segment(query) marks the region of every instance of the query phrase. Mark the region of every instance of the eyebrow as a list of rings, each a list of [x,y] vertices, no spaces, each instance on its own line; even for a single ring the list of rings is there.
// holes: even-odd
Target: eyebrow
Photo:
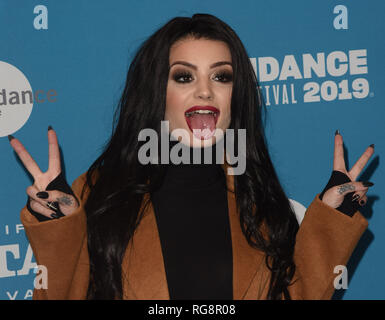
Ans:
[[[183,61],[177,61],[170,65],[169,69],[171,69],[172,66],[178,64],[185,65],[185,66],[193,68],[195,70],[197,70],[197,66],[194,65],[190,63]],[[217,67],[223,65],[228,65],[232,66],[232,63],[227,61],[221,61],[214,63],[209,67],[212,68]]]

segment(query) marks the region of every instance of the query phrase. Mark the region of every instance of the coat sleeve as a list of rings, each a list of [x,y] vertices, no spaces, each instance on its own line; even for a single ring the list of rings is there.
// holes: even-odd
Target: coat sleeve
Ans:
[[[50,299],[58,300],[65,299],[86,299],[89,280],[89,260],[87,244],[87,232],[86,215],[83,207],[85,199],[81,199],[80,195],[85,181],[85,172],[73,182],[72,189],[80,203],[79,207],[73,214],[61,218],[41,222],[29,212],[26,206],[21,210],[20,217],[35,257],[37,264],[46,267],[48,278],[47,285],[47,289],[40,289],[34,288],[33,297],[34,300]]]
[[[292,299],[311,299],[322,300],[331,299],[334,292],[334,280],[341,272],[334,273],[335,267],[339,265],[346,266],[349,259],[362,235],[368,226],[368,222],[359,211],[356,211],[352,217],[346,215],[322,202],[317,195],[307,210],[299,229],[296,237],[296,241],[294,259],[296,266],[296,273],[293,279],[294,283],[289,288]]]

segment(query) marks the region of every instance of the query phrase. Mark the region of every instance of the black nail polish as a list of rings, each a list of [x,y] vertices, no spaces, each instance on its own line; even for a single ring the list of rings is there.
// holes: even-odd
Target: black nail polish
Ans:
[[[362,207],[365,203],[365,201],[364,200],[360,200],[359,203]]]
[[[53,129],[51,125],[48,126],[48,131]]]
[[[366,187],[370,187],[374,185],[374,183],[365,181],[366,182],[362,182],[363,186]]]
[[[336,130],[335,133],[335,135],[340,135],[340,134],[339,130]]]
[[[36,193],[36,196],[42,199],[46,199],[50,196],[49,195],[48,193],[43,191],[44,192],[40,192]]]
[[[59,217],[56,213],[52,213],[51,216],[53,219],[58,219]]]
[[[368,147],[372,147],[374,150],[374,144],[372,144]]]
[[[15,138],[11,135],[8,135],[9,142],[10,141],[11,141]]]

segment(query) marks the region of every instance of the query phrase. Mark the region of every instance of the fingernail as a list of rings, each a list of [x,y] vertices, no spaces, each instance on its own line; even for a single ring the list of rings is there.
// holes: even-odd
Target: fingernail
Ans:
[[[365,201],[364,200],[360,200],[359,203],[362,207],[365,203]]]
[[[11,141],[15,138],[11,135],[8,135],[9,142],[10,141]]]
[[[335,133],[336,136],[337,134],[340,135],[340,134],[339,130],[336,130]]]
[[[36,196],[42,199],[46,199],[50,196],[49,195],[48,193],[43,191],[44,192],[40,192],[36,193]]]
[[[51,216],[53,219],[58,219],[59,217],[56,213],[52,213]]]
[[[48,126],[48,131],[53,129],[51,125]]]
[[[359,199],[359,195],[357,194],[355,194],[352,199],[352,202],[357,201]]]
[[[372,147],[374,150],[374,144],[372,144],[368,147]]]
[[[366,187],[370,187],[374,185],[374,183],[365,181],[366,182],[362,182],[363,186]]]

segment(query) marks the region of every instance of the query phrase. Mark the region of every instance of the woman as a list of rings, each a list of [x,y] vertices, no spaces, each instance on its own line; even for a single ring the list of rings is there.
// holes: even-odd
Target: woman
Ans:
[[[366,193],[370,184],[355,181],[374,151],[371,145],[348,173],[345,167],[342,137],[336,132],[333,174],[326,188],[310,205],[299,228],[295,215],[279,182],[266,147],[261,121],[262,101],[253,69],[245,49],[235,32],[218,18],[207,14],[196,14],[191,18],[174,18],[152,35],[139,49],[129,69],[123,94],[116,114],[117,122],[111,138],[100,157],[69,187],[61,174],[60,157],[56,134],[51,127],[48,131],[50,168],[43,174],[18,139],[10,138],[12,146],[36,181],[26,190],[30,200],[20,215],[38,264],[48,268],[48,289],[34,289],[34,299],[297,299],[330,299],[333,293],[334,266],[346,264],[357,242],[367,226],[367,221],[356,209],[366,202]],[[151,127],[161,137],[161,120],[169,121],[170,130],[182,129],[189,134],[182,141],[191,150],[201,147],[214,149],[213,131],[233,129],[237,138],[241,129],[246,129],[245,173],[231,176],[230,163],[203,165],[141,163],[138,154],[144,144],[139,138],[141,131]],[[194,130],[204,129],[207,135],[198,135]],[[208,113],[196,110],[215,110]]]

